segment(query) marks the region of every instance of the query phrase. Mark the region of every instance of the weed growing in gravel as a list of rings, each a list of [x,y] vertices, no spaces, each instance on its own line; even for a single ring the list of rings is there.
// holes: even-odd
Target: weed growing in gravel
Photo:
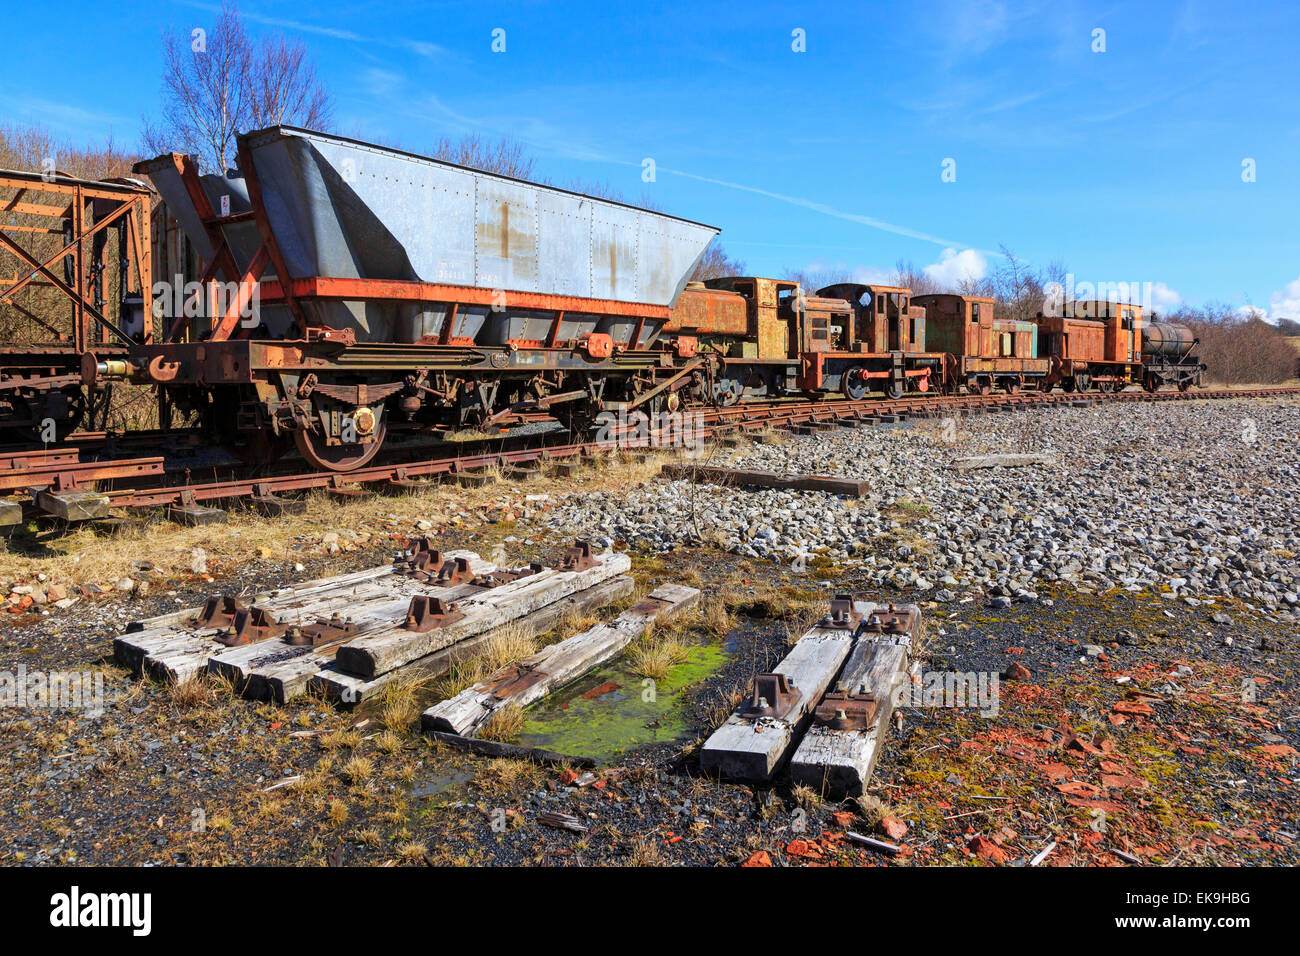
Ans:
[[[725,690],[714,691],[696,707],[696,716],[701,726],[710,732],[722,725],[744,698],[746,687],[740,684],[734,684]]]
[[[656,867],[665,865],[667,863],[659,843],[641,837],[633,842],[632,849],[627,858],[626,865],[636,867]]]
[[[865,792],[854,800],[857,811],[863,819],[865,828],[874,829],[889,812],[889,806],[874,795]]]
[[[792,790],[792,798],[796,806],[806,811],[812,811],[820,802],[820,796],[816,790],[805,784],[796,784]]]
[[[408,841],[397,847],[397,857],[400,862],[409,865],[423,863],[428,853],[428,849],[426,845],[417,841]]]
[[[357,784],[369,778],[374,770],[374,765],[371,759],[357,755],[352,757],[342,765],[340,772],[344,779],[351,784]]]
[[[346,802],[336,799],[329,804],[327,817],[330,823],[335,826],[340,826],[348,820],[349,812]]]

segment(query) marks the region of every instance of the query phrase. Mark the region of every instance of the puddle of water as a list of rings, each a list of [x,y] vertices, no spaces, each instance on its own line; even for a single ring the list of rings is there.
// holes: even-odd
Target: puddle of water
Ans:
[[[456,788],[474,778],[474,770],[453,770],[443,773],[436,774],[430,777],[423,783],[413,788],[410,792],[411,797],[418,799],[437,796]]]
[[[627,668],[625,658],[620,657],[525,711],[525,721],[519,743],[607,762],[634,748],[658,742],[684,739],[690,733],[689,696],[680,692],[707,677],[722,666],[729,656],[725,647],[708,644],[691,646],[686,660],[653,684],[653,695],[645,679]]]

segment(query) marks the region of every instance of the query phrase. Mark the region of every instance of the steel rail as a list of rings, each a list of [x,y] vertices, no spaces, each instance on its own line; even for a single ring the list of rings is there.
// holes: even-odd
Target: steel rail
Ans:
[[[1104,402],[1196,401],[1300,395],[1300,387],[1269,387],[1252,389],[1204,389],[1196,392],[1020,393],[1012,395],[936,396],[909,399],[787,403],[686,409],[700,414],[700,422],[709,437],[774,427],[783,428],[796,425],[852,423],[888,415],[937,417],[952,411],[1004,410],[1049,405],[1088,405]],[[399,483],[415,479],[467,473],[490,467],[587,456],[613,451],[658,450],[657,435],[632,433],[618,436],[614,442],[600,440],[557,445],[543,445],[411,462],[371,465],[349,472],[308,472],[146,488],[134,488],[104,491],[112,506],[123,508],[173,506],[187,501],[206,502],[313,489],[326,489],[384,482]]]

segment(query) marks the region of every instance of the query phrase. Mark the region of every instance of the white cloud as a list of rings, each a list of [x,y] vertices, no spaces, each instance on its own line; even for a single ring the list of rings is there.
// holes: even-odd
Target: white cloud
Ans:
[[[1162,282],[1154,282],[1151,288],[1151,306],[1158,312],[1172,311],[1182,303],[1182,296]]]
[[[984,255],[977,250],[969,249],[958,252],[953,248],[945,248],[942,253],[939,262],[924,266],[924,273],[945,288],[957,288],[965,281],[977,281],[987,274],[987,261]]]
[[[1279,319],[1284,318],[1300,321],[1300,278],[1296,278],[1282,289],[1275,292],[1270,296],[1268,314]]]

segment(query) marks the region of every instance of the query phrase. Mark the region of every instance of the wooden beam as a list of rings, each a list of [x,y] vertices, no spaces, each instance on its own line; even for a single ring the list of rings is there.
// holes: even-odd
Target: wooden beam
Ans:
[[[595,557],[593,567],[579,571],[562,571],[550,569],[492,589],[462,604],[460,611],[464,616],[459,620],[421,632],[398,626],[373,635],[367,635],[340,648],[335,660],[339,669],[366,678],[373,678],[423,657],[450,645],[522,617],[568,595],[629,571],[630,559],[627,554],[613,552]]]
[[[538,748],[534,748],[448,733],[433,731],[427,731],[430,737],[437,741],[465,751],[486,756],[530,760],[539,764],[569,766],[581,769],[592,769],[597,765],[593,758],[572,756]]]
[[[1057,455],[1050,453],[1031,453],[1025,454],[1000,453],[958,458],[952,461],[951,466],[954,470],[962,472],[979,469],[991,468],[1020,467],[1041,464],[1045,465],[1054,464],[1057,460]]]
[[[371,679],[366,679],[338,670],[333,661],[327,661],[308,682],[308,691],[348,704],[357,705],[371,700],[389,683],[398,676],[417,673],[423,677],[433,677],[446,672],[457,663],[478,655],[493,636],[492,631],[461,641],[403,667]],[[563,622],[569,614],[589,612],[630,595],[634,588],[633,578],[620,575],[555,602],[521,619],[513,625],[529,638],[547,633]]]
[[[357,630],[340,642],[321,647],[295,646],[279,639],[226,649],[209,658],[206,667],[209,672],[229,678],[247,697],[284,703],[304,693],[310,680],[336,653],[343,644],[367,634],[391,627],[404,620],[413,596],[420,594],[454,602],[484,590],[467,583],[446,587],[428,586],[411,578],[399,576],[385,581],[365,594],[333,596],[296,607],[291,606],[274,610],[272,616],[280,626],[308,625],[338,614]],[[493,572],[497,568],[474,554],[460,554],[469,560],[471,570],[475,575]]]
[[[852,648],[856,623],[835,624],[828,617],[807,631],[773,673],[786,676],[793,698],[790,706],[777,716],[753,716],[749,711],[749,701],[743,702],[705,742],[700,755],[701,770],[724,777],[754,781],[765,781],[771,779],[798,735],[807,724],[812,710],[835,677]],[[854,610],[863,615],[875,606],[867,602],[856,602]]]
[[[644,634],[656,620],[668,619],[697,604],[700,594],[699,589],[670,584],[662,586],[609,623],[603,623],[504,667],[461,693],[426,710],[421,718],[425,730],[475,736],[495,713],[510,707],[525,708],[619,654],[634,640]]]
[[[205,668],[208,660],[227,648],[215,641],[219,628],[195,628],[195,620],[203,610],[203,606],[193,606],[162,615],[129,623],[125,632],[114,640],[114,656],[118,663],[136,673],[149,673],[165,679],[184,680]],[[349,600],[384,587],[396,570],[391,564],[309,581],[240,598],[248,606],[256,605],[274,612],[288,608],[306,606],[307,602]],[[478,555],[468,551],[453,551],[446,554],[478,561]]]
[[[683,479],[699,483],[706,483],[729,486],[786,489],[816,491],[852,497],[861,497],[869,491],[869,484],[865,481],[839,478],[830,476],[784,474],[772,472],[697,465],[686,463],[668,463],[662,466],[661,475],[674,480]]]
[[[913,640],[919,635],[920,609],[909,604],[912,625],[905,633],[897,634],[863,632],[859,637],[837,681],[846,691],[872,693],[878,702],[876,714],[868,728],[837,730],[817,722],[811,726],[791,759],[790,769],[792,780],[811,787],[828,797],[856,796],[862,793],[871,775],[889,727],[898,675],[906,673]]]

